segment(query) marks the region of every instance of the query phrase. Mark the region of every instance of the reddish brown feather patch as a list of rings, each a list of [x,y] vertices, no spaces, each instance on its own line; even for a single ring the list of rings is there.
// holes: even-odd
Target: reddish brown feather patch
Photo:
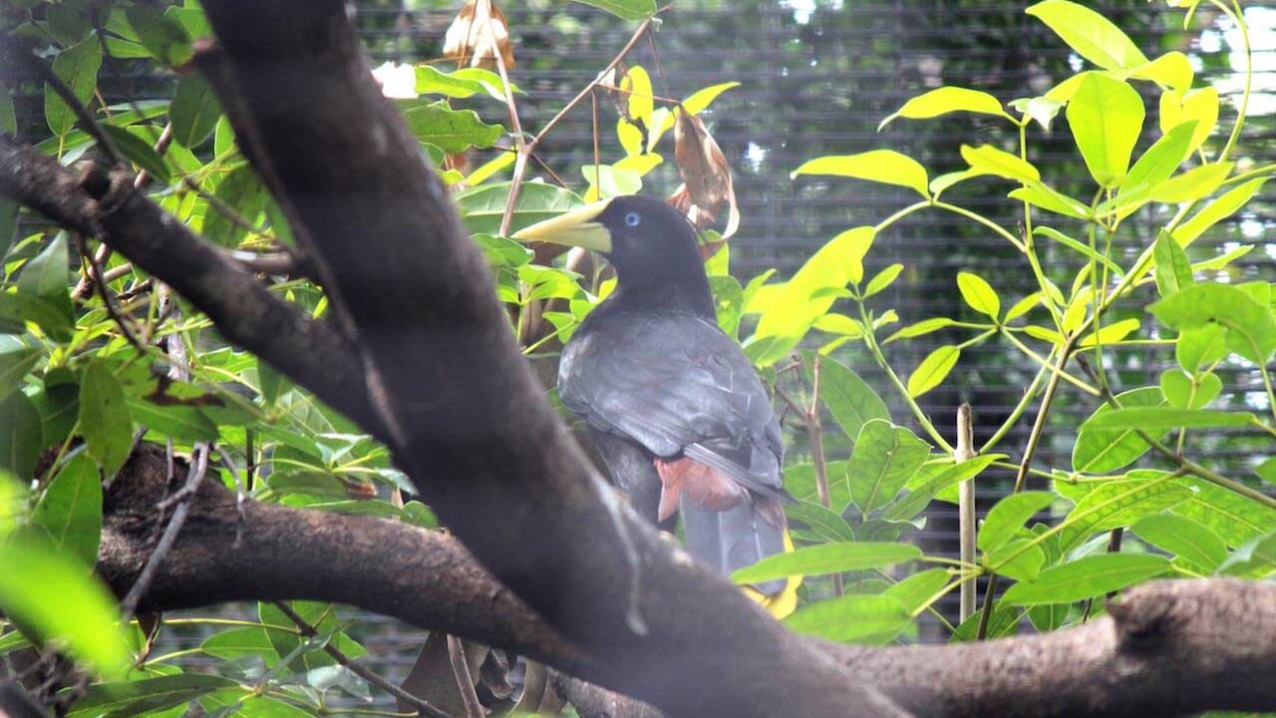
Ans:
[[[682,457],[672,461],[656,458],[654,462],[662,482],[662,490],[658,514],[658,521],[665,521],[677,511],[682,493],[686,492],[689,499],[702,507],[717,511],[727,510],[749,499],[748,491],[734,480],[709,466],[686,457]]]

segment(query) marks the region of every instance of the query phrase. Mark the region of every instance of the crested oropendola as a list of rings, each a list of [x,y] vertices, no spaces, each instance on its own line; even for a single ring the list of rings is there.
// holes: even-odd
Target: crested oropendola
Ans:
[[[546,241],[597,250],[607,256],[617,274],[617,288],[585,318],[563,350],[557,381],[561,403],[587,421],[597,448],[616,485],[628,494],[636,510],[654,522],[664,523],[680,512],[687,548],[693,556],[727,574],[767,556],[791,549],[782,502],[792,500],[782,484],[783,446],[780,427],[764,384],[736,342],[718,327],[710,288],[691,223],[675,209],[654,198],[627,196],[594,203],[521,230],[512,236],[523,241]],[[797,581],[780,579],[753,585],[760,601],[775,615],[793,611]]]

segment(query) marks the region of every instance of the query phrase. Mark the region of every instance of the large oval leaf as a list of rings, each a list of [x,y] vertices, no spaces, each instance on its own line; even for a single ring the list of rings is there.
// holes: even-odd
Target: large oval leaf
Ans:
[[[1103,68],[1111,70],[1134,69],[1147,64],[1147,58],[1133,41],[1117,26],[1098,12],[1068,0],[1046,0],[1028,8],[1025,12],[1041,20],[1082,57]]]
[[[913,158],[891,150],[875,150],[853,155],[829,156],[808,161],[792,173],[792,177],[803,175],[816,175],[849,177],[910,188],[929,199],[929,180],[925,168]]]
[[[1043,571],[1034,581],[1014,585],[1003,594],[1002,601],[1011,605],[1031,605],[1051,603],[1071,603],[1122,589],[1166,572],[1171,568],[1168,559],[1154,555],[1116,554],[1101,554],[1087,557]]]
[[[1126,83],[1095,73],[1090,75],[1080,84],[1066,110],[1066,115],[1076,143],[1092,176],[1100,186],[1109,188],[1119,185],[1125,180],[1133,149],[1141,133],[1145,114],[1144,104],[1136,91]]]
[[[960,358],[961,352],[958,346],[947,345],[937,348],[928,355],[909,378],[907,384],[907,391],[910,397],[918,397],[935,388],[943,381],[955,366]]]
[[[839,642],[861,642],[880,643],[885,642],[912,625],[912,617],[903,602],[893,596],[853,594],[812,604],[789,616],[784,622],[790,629],[800,634],[811,635]]]
[[[891,502],[902,487],[921,467],[929,455],[929,446],[906,428],[894,426],[885,421],[873,420],[865,424],[857,439],[854,451],[847,465],[847,474],[853,501],[866,517],[874,508]]]
[[[955,112],[966,112],[1004,117],[1013,120],[1004,110],[999,100],[986,92],[958,87],[940,87],[908,100],[898,111],[887,117],[879,124],[879,130],[897,117],[912,119],[928,119]]]
[[[920,548],[907,543],[845,542],[819,545],[801,548],[787,553],[772,555],[748,567],[735,571],[730,578],[738,584],[758,583],[791,576],[812,576],[880,568],[907,561],[919,559],[922,555]]]

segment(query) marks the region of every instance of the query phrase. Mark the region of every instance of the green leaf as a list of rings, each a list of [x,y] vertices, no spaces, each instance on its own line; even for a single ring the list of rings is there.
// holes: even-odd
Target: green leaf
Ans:
[[[93,577],[88,566],[74,559],[70,554],[55,552],[44,542],[19,537],[0,545],[0,610],[43,642],[65,644],[68,653],[100,675],[109,677],[120,676],[132,660],[120,625],[120,617],[114,600],[104,586]]]
[[[1088,556],[1044,571],[1034,581],[1017,584],[1008,589],[1002,598],[1005,603],[1018,606],[1052,603],[1069,603],[1113,592],[1162,574],[1170,569],[1169,561],[1163,557],[1154,555],[1121,554],[1117,553]]]
[[[1072,463],[1074,471],[1085,473],[1100,473],[1114,471],[1128,465],[1147,452],[1149,445],[1134,431],[1129,429],[1107,430],[1094,428],[1092,421],[1113,410],[1109,405],[1103,405],[1098,408],[1092,416],[1081,425],[1072,455]],[[1164,399],[1158,387],[1148,387],[1122,393],[1116,397],[1123,407],[1153,407],[1163,405]]]
[[[89,454],[97,460],[109,478],[125,463],[132,444],[132,421],[122,388],[113,373],[111,364],[101,361],[96,361],[90,364],[84,375],[80,392],[79,427],[87,445]]]
[[[943,381],[955,366],[960,357],[961,351],[957,346],[947,345],[936,349],[927,356],[909,378],[907,384],[907,391],[910,397],[918,397],[935,388]]]
[[[167,185],[171,178],[171,173],[163,158],[154,150],[151,144],[141,137],[125,128],[109,124],[100,124],[100,129],[110,137],[116,148],[125,157],[133,162],[140,170],[144,170],[161,183]]]
[[[1041,183],[1037,183],[1026,187],[1021,187],[1013,190],[1007,194],[1012,199],[1027,202],[1042,209],[1061,215],[1079,219],[1088,219],[1091,215],[1089,207]]]
[[[896,597],[880,595],[858,595],[852,594],[811,604],[799,610],[784,620],[785,625],[796,633],[815,636],[838,642],[884,643],[912,625],[912,618],[906,606]]]
[[[964,481],[972,479],[994,462],[1007,458],[1002,454],[989,454],[978,456],[963,462],[952,464],[936,464],[926,465],[905,484],[908,490],[903,498],[885,509],[882,518],[893,521],[910,520],[926,508],[932,499],[940,498],[942,494]]]
[[[625,20],[642,20],[655,14],[657,8],[655,0],[574,0],[579,3],[602,9]]]
[[[1245,290],[1235,286],[1213,283],[1190,286],[1149,306],[1147,310],[1155,315],[1164,324],[1180,331],[1218,324],[1226,329],[1224,342],[1228,349],[1257,364],[1264,364],[1276,349],[1276,320],[1269,306],[1264,306],[1252,298]]]
[[[814,576],[882,568],[895,564],[918,559],[923,555],[920,548],[908,544],[890,543],[848,542],[826,544],[799,548],[789,552],[770,556],[748,567],[737,570],[730,577],[737,584],[758,583],[791,576]]]
[[[426,104],[411,104],[403,113],[404,118],[413,134],[421,141],[438,147],[448,154],[460,153],[471,147],[486,148],[493,146],[504,132],[501,126],[484,123],[473,110],[452,110],[445,100]]]
[[[126,13],[129,24],[148,53],[161,64],[170,67],[177,67],[188,61],[192,54],[192,41],[184,26],[174,18],[148,6],[139,4],[130,6]]]
[[[1276,457],[1270,457],[1255,467],[1254,472],[1261,480],[1269,484],[1276,485]]]
[[[511,233],[537,222],[554,217],[584,204],[580,197],[569,190],[552,185],[537,183],[528,183],[523,185],[517,199],[510,227]],[[466,228],[473,233],[497,235],[510,187],[509,181],[478,187],[460,192],[453,196],[457,202]]]
[[[1029,7],[1025,12],[1040,19],[1079,55],[1102,68],[1110,70],[1135,69],[1147,64],[1148,60],[1135,43],[1117,26],[1098,12],[1068,0],[1047,0]]]
[[[1102,415],[1096,415],[1089,424],[1094,429],[1142,429],[1150,431],[1162,431],[1178,427],[1198,428],[1207,427],[1243,427],[1253,425],[1257,418],[1252,413],[1197,409],[1179,409],[1167,407],[1155,408],[1127,408],[1115,409]]]
[[[1023,526],[1026,521],[1053,503],[1057,497],[1055,493],[1042,491],[1026,491],[1008,496],[998,501],[989,512],[979,530],[977,541],[978,548],[989,553],[1010,541]]]
[[[996,321],[1000,313],[1000,299],[997,293],[986,280],[972,272],[963,271],[958,273],[957,280],[958,287],[963,298],[970,307]]]
[[[903,264],[896,263],[888,266],[872,278],[867,284],[862,296],[863,299],[867,299],[879,293],[891,285],[898,277],[904,268]]]
[[[1130,528],[1139,538],[1149,544],[1174,555],[1208,572],[1214,571],[1228,556],[1227,546],[1223,539],[1207,527],[1193,520],[1171,514],[1160,514],[1144,517]]]
[[[833,176],[849,177],[910,188],[929,198],[928,188],[929,180],[925,168],[912,158],[891,150],[874,150],[854,155],[828,156],[808,161],[791,174],[794,178],[800,175]]]
[[[855,540],[854,532],[844,518],[834,511],[811,501],[799,501],[798,503],[786,505],[784,509],[790,522],[805,526],[816,539],[826,542],[850,542]]]
[[[278,662],[278,658],[267,634],[267,629],[246,627],[222,631],[206,638],[200,646],[200,650],[209,655],[226,660],[241,658],[248,656],[260,656],[270,668]]]
[[[875,419],[865,423],[857,438],[854,451],[846,467],[852,499],[864,515],[868,516],[875,508],[892,502],[908,480],[918,471],[929,456],[929,446],[906,428],[893,426],[890,422]]]
[[[1225,341],[1226,329],[1218,324],[1208,324],[1200,327],[1189,328],[1182,330],[1175,348],[1176,358],[1182,368],[1190,373],[1196,373],[1201,366],[1218,361],[1227,356],[1229,352]]]
[[[97,83],[97,74],[102,62],[100,45],[96,36],[90,36],[58,54],[52,64],[52,70],[65,84],[82,106],[88,106]],[[51,86],[44,84],[44,108],[47,123],[53,134],[60,137],[66,136],[75,125],[76,119],[73,111]]]
[[[84,454],[79,454],[70,460],[53,479],[33,513],[33,523],[42,527],[51,538],[54,548],[76,556],[87,565],[94,565],[97,557],[102,525],[102,491],[99,472],[95,463]]]
[[[1145,113],[1143,102],[1136,91],[1126,83],[1096,73],[1090,75],[1081,83],[1065,111],[1076,142],[1091,174],[1100,186],[1110,188],[1121,184],[1127,176],[1131,154],[1141,132]],[[1046,0],[1051,3],[1064,0]]]
[[[463,68],[447,72],[430,65],[415,66],[415,91],[419,94],[434,94],[461,99],[467,98],[477,94],[484,94],[503,102],[505,101],[504,84],[498,74],[482,68]],[[522,92],[517,87],[511,87],[514,93]]]
[[[1128,526],[1147,516],[1157,514],[1191,499],[1192,491],[1182,484],[1165,480],[1165,472],[1151,472],[1151,477],[1104,483],[1080,499],[1066,518],[1067,526],[1060,535],[1059,544],[1062,551],[1069,551],[1097,532]]]
[[[29,480],[33,477],[34,469],[40,452],[44,447],[41,417],[30,399],[20,391],[15,391],[0,406],[0,469],[6,469],[20,479]]]
[[[1206,406],[1220,394],[1222,389],[1222,381],[1216,374],[1206,373],[1193,377],[1176,368],[1164,370],[1160,378],[1161,389],[1170,405],[1179,409],[1200,409]]]
[[[858,436],[866,423],[875,420],[889,421],[890,417],[886,404],[862,378],[851,369],[828,355],[820,358],[820,398],[847,436],[853,439]],[[809,381],[814,381],[812,370],[813,354],[804,352],[804,363]]]
[[[1181,246],[1186,247],[1220,221],[1226,218],[1245,206],[1266,181],[1266,178],[1259,178],[1245,183],[1234,188],[1216,199],[1172,232],[1175,239]]]
[[[1225,182],[1234,165],[1229,162],[1209,164],[1195,168],[1161,182],[1150,189],[1148,195],[1151,200],[1164,203],[1180,203],[1193,202],[1213,194]]]
[[[1150,188],[1169,179],[1190,152],[1189,144],[1196,125],[1196,121],[1187,121],[1176,126],[1156,141],[1140,158],[1130,170],[1127,176],[1126,187],[1122,189],[1122,194],[1128,194],[1141,187]]]
[[[935,317],[918,322],[900,329],[885,340],[883,345],[900,339],[911,338],[926,335],[953,325],[955,321],[949,318],[941,317]]]
[[[1047,559],[1044,551],[1040,545],[1034,545],[1031,538],[1023,537],[1010,540],[983,553],[981,563],[993,571],[1017,581],[1032,581],[1038,576]]]
[[[0,131],[12,135],[17,135],[17,122],[14,102],[11,93],[4,84],[0,81]],[[3,241],[0,241],[0,250],[3,250],[6,246]]]
[[[250,225],[258,226],[270,198],[266,189],[250,166],[243,163],[225,175],[214,191],[214,196],[239,217],[235,218],[211,202],[205,214],[201,232],[205,237],[226,248],[237,248],[249,233],[239,220],[246,220]]]
[[[1129,74],[1131,78],[1150,81],[1177,90],[1184,91],[1190,89],[1195,75],[1191,61],[1184,53],[1177,51],[1171,51],[1154,59],[1146,64],[1136,68]]]
[[[1190,261],[1183,249],[1169,234],[1161,230],[1153,248],[1153,257],[1155,264],[1155,278],[1159,294],[1163,297],[1169,296],[1194,283]]]
[[[1238,546],[1276,530],[1276,510],[1222,487],[1194,478],[1179,478],[1178,482],[1190,488],[1193,492],[1190,498],[1174,507],[1171,513],[1195,520],[1212,530],[1231,546]]]
[[[25,265],[18,280],[18,289],[21,294],[37,298],[53,309],[70,324],[74,324],[74,314],[68,290],[68,271],[69,263],[66,234],[60,231],[44,250]]]
[[[1159,103],[1160,127],[1163,133],[1186,122],[1193,121],[1197,123],[1188,148],[1189,153],[1195,151],[1207,140],[1217,125],[1219,113],[1219,93],[1217,87],[1210,86],[1186,91],[1171,90],[1162,93]]]
[[[192,149],[205,140],[213,131],[221,114],[221,110],[214,93],[212,89],[199,73],[191,73],[182,77],[178,82],[169,111],[173,132],[173,139],[185,148]]]
[[[949,575],[947,569],[937,568],[920,572],[901,580],[897,583],[883,591],[881,595],[899,599],[911,613],[916,612],[928,605],[949,582]]]
[[[1106,346],[1118,343],[1140,328],[1140,321],[1132,318],[1123,320],[1104,326],[1099,329],[1088,334],[1078,342],[1078,347],[1083,348],[1093,347],[1097,344]]]
[[[188,703],[217,689],[237,688],[240,684],[230,679],[214,675],[191,673],[182,673],[175,675],[131,681],[95,684],[89,687],[85,695],[74,703],[68,717],[73,718],[86,718],[90,716],[115,715],[124,716],[162,711],[168,708]]]
[[[957,87],[941,87],[908,100],[897,112],[885,118],[879,125],[879,131],[897,117],[912,119],[928,119],[955,112],[966,112],[998,116],[1014,121],[1003,109],[1001,104],[994,96],[981,91]]]
[[[739,87],[742,83],[733,81],[710,86],[697,91],[682,101],[681,105],[683,110],[693,115],[697,114],[705,109],[720,95],[725,91]],[[670,114],[667,126],[672,127],[675,121],[674,117]]]
[[[178,404],[157,404],[140,397],[126,397],[126,405],[133,421],[147,428],[151,432],[182,442],[212,441],[219,435],[218,425],[197,407]]]
[[[0,335],[0,404],[22,387],[23,379],[39,361],[41,357],[40,353],[12,335]]]
[[[789,282],[777,288],[775,298],[763,312],[753,336],[746,346],[746,352],[756,364],[767,365],[787,355],[808,331],[813,323],[828,310],[837,297],[820,293],[824,290],[844,288],[848,282],[862,281],[862,259],[871,246],[876,235],[874,227],[855,227],[841,233],[818,250],[797,272]]]
[[[1016,111],[1025,116],[1037,121],[1043,130],[1049,131],[1051,123],[1058,113],[1065,106],[1064,102],[1046,97],[1034,97],[1030,98],[1020,98],[1012,101],[1008,104]]]
[[[1030,184],[1040,182],[1040,173],[1032,164],[1017,156],[1004,151],[992,145],[983,145],[976,148],[968,145],[961,145],[961,156],[975,171]]]

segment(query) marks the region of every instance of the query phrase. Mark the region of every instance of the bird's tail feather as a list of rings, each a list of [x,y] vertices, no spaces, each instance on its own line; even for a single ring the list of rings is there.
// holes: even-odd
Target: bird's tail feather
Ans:
[[[753,501],[748,501],[724,511],[708,509],[684,498],[680,505],[687,548],[692,555],[728,575],[741,568],[751,565],[768,556],[793,550],[782,508],[776,499],[755,496]],[[792,611],[795,604],[797,579],[778,579],[749,586],[755,597],[775,615],[782,616]]]

